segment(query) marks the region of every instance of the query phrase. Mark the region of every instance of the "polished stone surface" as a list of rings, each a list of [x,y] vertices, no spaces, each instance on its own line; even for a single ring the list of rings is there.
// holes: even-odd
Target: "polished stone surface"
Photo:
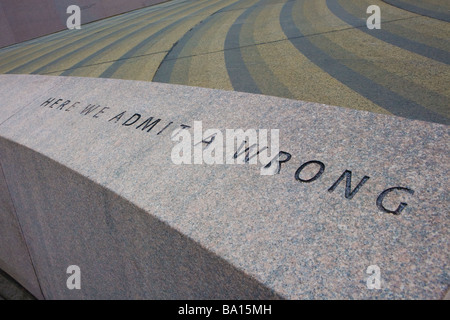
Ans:
[[[43,298],[36,275],[35,275],[32,263],[27,246],[24,240],[19,222],[17,220],[14,206],[12,202],[8,188],[0,164],[0,279],[0,295],[8,299],[12,299],[21,295],[20,292],[18,294],[14,293],[15,286],[10,284],[1,274],[2,270],[7,273],[28,289],[35,296],[39,298]]]
[[[0,75],[0,89],[16,93],[2,104],[9,114],[0,125],[0,160],[45,298],[222,298],[227,297],[309,299],[335,298],[362,299],[413,298],[442,299],[448,290],[449,238],[448,200],[449,126],[318,104],[258,95],[144,82],[103,79],[8,75]],[[194,121],[203,121],[203,129],[280,129],[280,149],[292,156],[282,165],[279,175],[260,176],[262,165],[174,165],[171,160],[171,152],[176,143],[170,140],[171,132],[182,124],[193,126]],[[79,264],[82,272],[82,290],[66,289],[66,267]],[[367,289],[368,267],[374,265],[380,269],[381,290]],[[162,120],[150,132],[142,131],[139,124],[149,117]],[[345,197],[346,178],[332,188],[344,172],[351,173],[351,188]],[[408,203],[399,216],[383,211],[380,205],[394,211],[401,202]],[[393,187],[402,187],[415,192],[393,191],[377,204],[384,191]],[[49,98],[62,99],[57,106],[41,105]],[[101,106],[87,115],[81,113],[88,104]],[[142,118],[133,125],[124,125],[137,112]],[[318,162],[323,164],[323,173],[317,180],[308,182],[319,170]],[[57,108],[65,99],[80,103],[65,111],[72,104]],[[317,163],[308,166],[295,177],[299,166],[313,160]],[[352,197],[352,192],[361,180],[367,180]],[[119,121],[112,118],[126,111]],[[162,129],[171,122],[170,129]]]

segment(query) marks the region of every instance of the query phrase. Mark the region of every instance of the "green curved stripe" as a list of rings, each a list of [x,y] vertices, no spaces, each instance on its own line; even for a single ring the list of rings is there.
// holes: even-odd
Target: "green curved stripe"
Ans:
[[[166,17],[159,19],[152,23],[147,24],[140,28],[130,33],[126,34],[120,38],[100,49],[93,53],[67,69],[60,75],[65,76],[69,75],[76,69],[88,65],[89,61],[99,56],[104,53],[109,51],[116,47],[126,40],[133,36],[153,27],[158,24],[162,20],[169,19],[177,15],[182,11],[185,11],[187,8],[183,7]],[[195,5],[194,7],[199,6]],[[38,71],[35,72],[38,73]]]
[[[283,6],[280,16],[280,23],[285,34],[294,46],[305,56],[316,65],[336,79],[361,95],[395,115],[416,119],[430,121],[439,123],[450,124],[450,119],[436,113],[384,87],[347,67],[315,46],[297,27],[294,22],[292,16],[292,12],[293,2],[288,2]]]
[[[171,78],[176,61],[187,44],[194,36],[208,28],[210,23],[213,22],[217,15],[223,12],[231,9],[237,5],[246,0],[240,0],[234,3],[233,3],[226,7],[219,10],[215,13],[211,15],[207,18],[203,20],[193,28],[183,35],[183,37],[179,39],[169,51],[161,62],[159,67],[152,81],[157,82],[169,83]]]
[[[53,50],[34,59],[29,61],[26,63],[16,67],[5,73],[20,73],[24,69],[46,58],[46,57],[50,57],[56,53],[58,53],[61,48],[65,46],[64,44],[60,47],[58,47]],[[67,57],[71,55],[79,52],[85,48],[84,46],[79,47],[77,46],[81,44],[90,38],[94,37],[99,33],[89,33],[85,36],[74,41],[70,43],[70,46],[77,48],[77,49],[62,57]],[[105,36],[106,37],[112,36],[121,31],[120,30],[112,30],[111,33]],[[141,17],[141,19],[145,19],[145,16],[149,13],[147,12],[143,13],[139,13],[139,17]],[[91,45],[96,43],[99,41],[96,39],[86,45]],[[140,22],[136,22],[127,27],[131,27],[137,24]],[[65,38],[61,43],[67,41]],[[108,32],[104,30],[100,32]],[[132,19],[126,19],[127,21]],[[61,61],[58,58],[57,61]],[[50,63],[52,63],[57,60],[55,60]]]
[[[446,12],[442,10],[444,8],[435,8],[431,5],[426,2],[428,1],[421,1],[421,6],[417,6],[406,1],[394,0],[381,0],[384,2],[401,9],[415,13],[432,18],[440,20],[447,22],[450,22],[450,12],[448,8]],[[436,9],[440,9],[442,11],[436,11]]]
[[[188,20],[192,16],[188,15],[174,22],[155,33],[129,50],[129,51],[124,54],[99,76],[101,78],[106,78],[110,77],[125,63],[126,59],[133,57],[140,49],[146,46],[153,41],[164,35],[164,33],[174,28],[181,23]],[[207,10],[208,9],[217,5],[217,3],[214,3],[201,9],[197,11],[193,14],[198,14]]]
[[[349,13],[341,6],[337,0],[326,0],[326,3],[329,10],[339,18],[350,25],[374,37],[403,49],[446,64],[450,64],[450,54],[446,51],[423,44],[400,36],[394,34],[382,29],[379,30],[375,29],[371,30],[366,27],[366,23],[365,21],[354,16]]]
[[[243,59],[240,47],[240,36],[242,25],[247,19],[258,4],[265,2],[267,0],[261,0],[244,11],[236,20],[228,31],[225,41],[225,62],[229,77],[233,87],[236,91],[240,91],[256,93],[262,93],[250,73]]]

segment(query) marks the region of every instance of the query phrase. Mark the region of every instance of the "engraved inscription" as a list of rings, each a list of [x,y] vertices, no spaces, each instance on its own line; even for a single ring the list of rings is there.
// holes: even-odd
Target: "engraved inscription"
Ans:
[[[86,104],[83,106],[80,102],[69,99],[51,97],[41,103],[40,107],[63,111],[73,111],[78,110],[80,115],[91,117],[97,119],[101,118],[107,119],[107,123],[121,125],[119,127],[134,128],[138,131],[148,133],[153,132],[156,137],[163,133],[170,132],[167,128],[171,128],[175,137],[181,130],[188,130],[191,126],[184,124],[177,124],[173,121],[169,121],[158,117],[145,115],[138,113],[130,113],[126,110],[113,113],[111,108],[97,104]],[[325,172],[327,166],[319,160],[310,160],[300,165],[296,170],[294,174],[294,179],[300,183],[312,183],[321,178]],[[344,195],[345,199],[352,200],[371,178],[365,174],[352,189],[352,187],[356,182],[352,182],[352,171],[346,169],[328,189],[329,194],[334,192],[345,179],[344,190]],[[385,200],[392,193],[397,194],[402,193],[406,195],[414,195],[415,191],[407,187],[396,186],[385,189],[381,192],[376,199],[375,203],[377,208],[383,212],[398,215],[406,208],[408,204],[404,202],[400,202],[397,207],[387,208],[385,204]],[[262,167],[260,171],[274,169],[276,174],[280,174],[282,167],[287,166],[292,157],[291,153],[284,151],[279,151],[277,155],[269,162]],[[245,153],[245,164],[250,160],[250,152],[253,153],[252,157],[263,151],[256,143],[248,147],[248,141],[244,141],[234,155],[236,159],[241,153]],[[201,141],[205,149],[213,142],[216,136],[212,135]],[[313,175],[305,173],[306,171],[315,173]]]

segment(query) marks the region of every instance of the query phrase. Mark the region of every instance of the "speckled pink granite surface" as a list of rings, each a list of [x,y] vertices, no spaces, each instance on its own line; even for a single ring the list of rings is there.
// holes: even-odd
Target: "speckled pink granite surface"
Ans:
[[[407,298],[439,299],[444,297],[449,285],[449,130],[447,126],[317,104],[249,94],[144,82],[103,79],[8,75],[0,75],[0,159],[11,195],[31,253],[45,298],[218,298],[226,297],[309,299],[343,298],[368,299]],[[146,132],[122,123],[136,113],[145,118],[161,119],[160,128],[166,123],[192,125],[194,121],[203,121],[203,128],[234,129],[280,129],[280,150],[291,154],[291,159],[282,165],[279,175],[260,176],[261,165],[173,165],[170,156],[175,143],[170,140],[171,130]],[[85,288],[77,292],[65,289],[65,266],[77,263],[84,270]],[[346,170],[352,172],[351,190],[365,177],[370,177],[351,199],[345,196],[345,177],[331,193],[330,188]],[[392,211],[403,201],[408,206],[398,215],[382,211],[377,203],[380,193],[392,187],[409,188],[414,194],[398,190],[387,194],[381,204]],[[373,264],[380,268],[381,290],[368,290],[366,269]],[[80,103],[68,111],[40,105],[51,97]],[[319,171],[318,161],[325,170],[317,180],[307,183],[295,178],[295,173],[302,164],[314,160],[318,163],[307,166],[298,177],[307,181]],[[89,104],[100,105],[104,113],[79,114]],[[118,123],[109,120],[124,110],[127,114]]]

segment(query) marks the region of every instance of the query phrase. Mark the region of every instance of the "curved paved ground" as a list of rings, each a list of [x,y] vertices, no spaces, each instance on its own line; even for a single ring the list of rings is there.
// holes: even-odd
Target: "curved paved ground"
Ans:
[[[450,25],[448,21],[450,5],[448,0],[432,0],[425,2],[418,0],[203,0],[194,1],[174,0],[163,4],[135,11],[83,26],[81,30],[65,31],[0,50],[0,73],[23,73],[99,77],[155,81],[266,94],[403,116],[410,118],[449,124],[450,114]],[[380,6],[382,21],[381,31],[366,29],[367,7],[374,4]]]

